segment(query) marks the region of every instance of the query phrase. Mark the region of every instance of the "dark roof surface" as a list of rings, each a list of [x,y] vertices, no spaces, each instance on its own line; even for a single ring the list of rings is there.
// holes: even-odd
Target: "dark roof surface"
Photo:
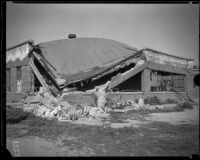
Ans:
[[[91,76],[98,73],[112,65],[137,52],[138,50],[125,44],[115,41],[107,39],[99,38],[77,38],[73,39],[65,39],[47,42],[38,44],[38,45],[41,50],[42,54],[47,61],[54,67],[55,67],[58,72],[66,78],[74,77],[69,80],[75,80],[87,78],[87,76]]]

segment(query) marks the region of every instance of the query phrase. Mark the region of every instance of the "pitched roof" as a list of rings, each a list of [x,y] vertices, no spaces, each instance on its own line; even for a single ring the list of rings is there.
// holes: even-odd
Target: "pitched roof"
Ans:
[[[58,73],[71,80],[77,80],[81,78],[87,78],[87,77],[102,71],[112,65],[137,52],[138,50],[125,44],[112,40],[100,38],[76,38],[72,39],[65,39],[41,43],[37,45],[40,49],[45,59],[56,69]]]

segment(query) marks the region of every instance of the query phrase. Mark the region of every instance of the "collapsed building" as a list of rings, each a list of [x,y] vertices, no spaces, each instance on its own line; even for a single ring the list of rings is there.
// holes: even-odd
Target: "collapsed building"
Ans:
[[[21,43],[6,50],[6,80],[7,102],[13,103],[21,101],[22,98],[32,93],[39,93],[49,92],[56,97],[67,91],[66,99],[70,101],[87,101],[92,98],[90,91],[97,87],[105,84],[108,92],[106,93],[113,97],[113,100],[126,99],[133,99],[150,96],[159,96],[161,99],[183,97],[191,99],[198,97],[198,87],[194,85],[193,79],[195,75],[193,72],[194,68],[193,63],[195,60],[171,55],[149,48],[138,49],[116,41],[102,38],[78,38],[69,36],[68,39],[57,40],[43,43],[36,44],[31,40]]]

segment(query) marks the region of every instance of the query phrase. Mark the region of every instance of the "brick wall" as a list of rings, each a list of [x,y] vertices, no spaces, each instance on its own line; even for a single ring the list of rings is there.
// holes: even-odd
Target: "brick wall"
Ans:
[[[32,78],[31,80],[32,75],[30,74],[32,74],[31,69],[29,65],[25,65],[27,66],[22,66],[22,93],[24,93],[27,91],[25,90],[31,91],[32,87]]]
[[[89,93],[79,92],[81,93],[71,93],[64,96],[63,95],[63,100],[65,100],[69,102],[70,103],[75,104],[79,103],[80,104],[85,104],[83,103],[91,105],[95,105],[95,100],[93,95]]]
[[[17,78],[16,75],[16,68],[11,68],[11,80],[10,78],[11,84],[10,82],[11,86],[11,92],[16,92],[17,88],[16,79]]]
[[[122,102],[125,100],[133,100],[141,98],[150,97],[156,96],[162,101],[164,101],[169,98],[179,100],[180,97],[186,97],[185,93],[183,92],[176,94],[178,93],[166,92],[153,92],[144,94],[143,92],[115,92],[113,93],[108,93],[110,98],[112,98],[113,102]],[[84,93],[79,92],[81,93],[69,93],[69,94],[64,96],[63,99],[68,101],[69,102],[74,104],[77,103],[83,104],[85,103],[93,105],[95,105],[95,102],[93,94],[87,93],[82,92]]]
[[[21,101],[25,96],[25,94],[21,93],[11,92],[7,92],[6,95],[6,103],[14,103],[21,102]]]
[[[143,92],[137,92],[139,93],[133,92],[132,92],[116,93],[118,92],[114,93],[111,93],[109,94],[112,98],[114,102],[121,101],[121,102],[125,100],[133,100],[141,98],[152,97],[156,96],[157,97],[162,101],[164,101],[169,98],[171,99],[175,99],[179,100],[179,98],[183,96],[183,97],[187,97],[186,96],[184,92],[181,92],[177,94],[178,93],[166,92],[152,92],[144,94]]]
[[[150,90],[150,82],[149,84],[150,80],[150,69],[145,69],[142,73],[142,91],[145,92],[149,92]]]
[[[16,70],[16,68],[11,68],[11,92],[7,92],[6,97],[7,103],[18,102],[20,102],[23,97],[25,96],[26,90],[27,90],[31,91],[32,87],[31,78],[32,74],[30,66],[26,65],[27,66],[22,66],[21,80],[22,82],[21,81],[21,86],[22,88],[21,93],[16,93],[17,89]]]
[[[132,100],[141,98],[157,96],[161,101],[165,101],[167,98],[174,99],[179,99],[180,96],[186,97],[185,93],[184,92],[180,93],[177,95],[176,93],[164,92],[157,92],[146,94],[145,94],[141,92],[135,93],[137,92],[126,92],[120,93],[114,92],[116,93],[109,93],[109,96],[112,97],[113,102],[122,102],[125,100]],[[82,92],[84,93],[71,93],[63,97],[63,100],[67,100],[70,103],[74,104],[78,103],[83,104],[96,105],[95,102],[94,97],[92,94]],[[9,92],[11,93],[7,93],[7,103],[17,102],[21,102],[21,98],[22,100],[25,96],[25,94],[21,93],[13,93]]]

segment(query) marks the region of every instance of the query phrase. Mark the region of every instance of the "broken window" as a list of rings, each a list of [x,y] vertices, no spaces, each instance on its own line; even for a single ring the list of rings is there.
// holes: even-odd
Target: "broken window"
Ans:
[[[17,80],[21,80],[21,66],[19,66],[15,69],[18,69],[16,70],[17,72]]]
[[[11,90],[11,68],[6,68],[6,91],[10,92]]]
[[[173,89],[178,92],[184,92],[185,90],[185,85],[184,80],[185,76],[183,75],[174,75],[173,78],[174,82],[173,80]]]
[[[172,73],[158,71],[152,70],[152,78],[150,80],[150,91],[153,92],[167,91],[168,92],[184,92],[185,90],[185,88],[184,75]]]

